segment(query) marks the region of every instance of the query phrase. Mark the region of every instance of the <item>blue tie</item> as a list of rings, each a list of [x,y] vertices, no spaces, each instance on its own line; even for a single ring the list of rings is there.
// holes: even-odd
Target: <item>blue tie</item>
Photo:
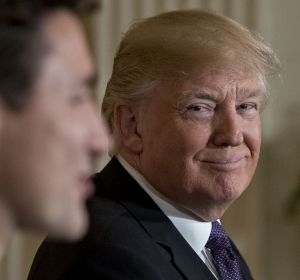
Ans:
[[[210,249],[212,255],[215,263],[215,265],[220,277],[220,280],[242,280],[243,278],[241,274],[238,262],[235,256],[229,239],[219,222],[215,221],[212,224],[212,228],[210,236],[208,241],[205,246]]]

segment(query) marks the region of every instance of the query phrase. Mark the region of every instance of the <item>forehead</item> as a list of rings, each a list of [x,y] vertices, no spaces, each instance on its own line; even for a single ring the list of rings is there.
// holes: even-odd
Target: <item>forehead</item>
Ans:
[[[42,23],[42,32],[48,46],[51,55],[56,55],[69,69],[67,70],[74,72],[79,72],[76,74],[88,74],[94,71],[89,52],[79,19],[72,13],[67,10],[60,9],[51,13],[45,17]]]
[[[251,72],[240,72],[223,69],[208,68],[206,69],[194,71],[184,76],[175,83],[176,90],[174,91],[178,99],[198,96],[207,97],[218,100],[226,98],[228,96],[233,96],[237,99],[242,99],[243,97],[254,96],[264,99],[265,97],[265,89],[262,80],[255,74]]]

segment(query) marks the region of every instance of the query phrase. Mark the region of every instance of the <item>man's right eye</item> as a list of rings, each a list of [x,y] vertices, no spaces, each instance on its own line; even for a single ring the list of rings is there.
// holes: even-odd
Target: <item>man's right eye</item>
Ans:
[[[203,103],[193,103],[195,104],[187,105],[185,113],[187,118],[198,120],[196,119],[205,119],[209,118],[214,114],[214,110],[215,108],[209,104]]]
[[[205,107],[201,105],[191,105],[187,107],[187,110],[196,111],[201,111],[205,110]]]
[[[197,112],[214,111],[214,107],[211,106],[211,105],[204,103],[195,103],[197,104],[192,104],[187,106],[187,110]]]

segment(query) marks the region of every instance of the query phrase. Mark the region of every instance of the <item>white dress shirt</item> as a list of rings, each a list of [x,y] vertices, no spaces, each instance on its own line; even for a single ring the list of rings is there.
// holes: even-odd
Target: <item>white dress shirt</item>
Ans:
[[[181,211],[173,205],[175,204],[165,197],[160,193],[135,169],[120,155],[116,155],[120,163],[125,169],[138,183],[144,190],[152,199],[169,219],[187,242],[205,264],[215,277],[218,280],[218,274],[214,265],[212,256],[209,250],[205,246],[209,238],[211,230],[211,222],[202,222],[197,220],[193,217],[186,213]]]

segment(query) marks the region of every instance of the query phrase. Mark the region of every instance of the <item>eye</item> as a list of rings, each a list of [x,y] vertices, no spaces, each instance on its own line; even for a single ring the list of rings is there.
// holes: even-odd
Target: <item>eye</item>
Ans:
[[[244,110],[251,109],[253,106],[250,104],[244,103],[246,104],[242,104],[238,106],[239,108]]]
[[[197,112],[203,112],[214,111],[215,106],[216,105],[211,102],[196,102],[198,103],[193,103],[187,106],[186,108],[188,111]]]
[[[205,107],[201,105],[198,105],[194,104],[189,106],[188,105],[187,110],[188,110],[197,112],[205,110]]]
[[[206,119],[212,116],[214,112],[214,108],[215,106],[207,102],[207,103],[202,102],[200,103],[194,103],[187,106],[186,107],[185,114],[187,118],[196,120],[205,119]]]
[[[247,103],[243,103],[237,106],[236,109],[240,114],[248,115],[250,116],[255,115],[258,111],[258,105],[256,103],[248,102]]]
[[[81,105],[85,103],[91,99],[90,91],[85,89],[81,89],[83,90],[78,90],[78,91],[73,93],[70,98],[70,102],[72,106],[76,106]]]
[[[255,109],[255,110],[257,109],[257,105],[253,103],[243,103],[237,106],[238,111],[239,109],[244,110],[248,110]]]
[[[76,106],[76,105],[80,105],[80,104],[84,103],[85,99],[85,97],[79,94],[75,95],[74,94],[71,98],[70,103],[71,101],[71,105]]]

